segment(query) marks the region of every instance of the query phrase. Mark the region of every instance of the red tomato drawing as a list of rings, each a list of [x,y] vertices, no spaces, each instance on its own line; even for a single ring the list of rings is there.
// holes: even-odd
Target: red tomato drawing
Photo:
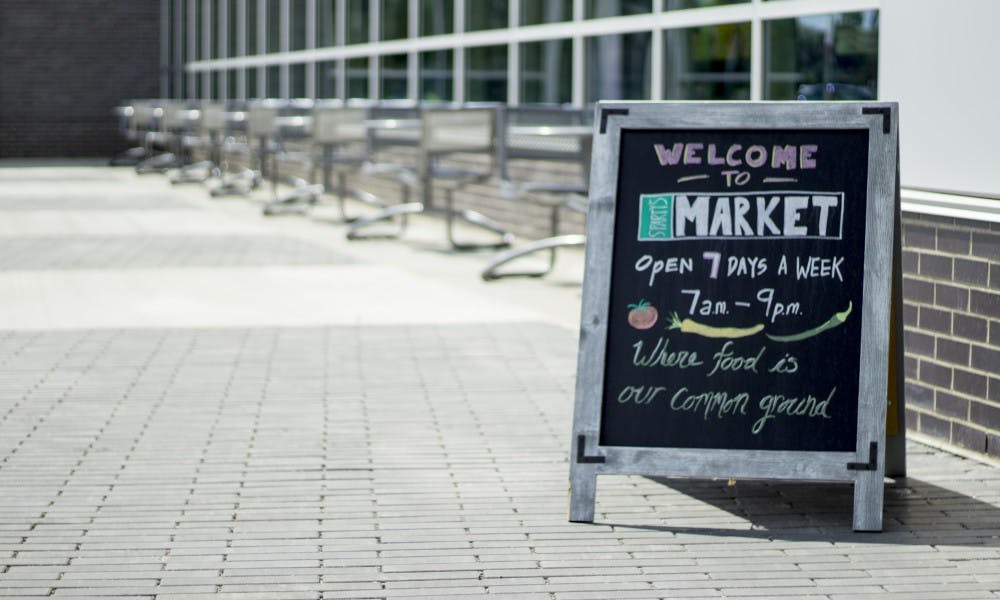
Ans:
[[[645,300],[641,300],[636,304],[629,304],[628,323],[633,327],[640,330],[646,330],[651,328],[656,322],[658,318],[658,310]]]

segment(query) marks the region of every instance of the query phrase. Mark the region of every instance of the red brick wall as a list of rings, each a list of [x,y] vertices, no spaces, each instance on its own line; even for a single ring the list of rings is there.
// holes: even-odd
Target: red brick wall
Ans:
[[[160,0],[3,0],[0,4],[0,157],[59,157],[110,156],[125,146],[110,110],[124,98],[159,96]]]

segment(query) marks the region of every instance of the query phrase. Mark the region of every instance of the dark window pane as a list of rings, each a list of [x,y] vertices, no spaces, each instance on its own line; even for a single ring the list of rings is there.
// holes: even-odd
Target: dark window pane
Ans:
[[[317,0],[316,12],[316,47],[330,47],[336,45],[336,0]]]
[[[380,96],[383,99],[402,99],[407,97],[407,55],[402,54],[400,55],[387,55],[382,57],[380,61],[380,73],[381,77]]]
[[[405,38],[408,37],[408,0],[381,0],[380,11],[381,33],[381,39],[386,40]]]
[[[453,18],[453,14],[454,0],[420,0],[420,36],[438,35],[452,33],[454,29]]]
[[[227,0],[227,42],[226,55],[230,57],[234,57],[239,55],[239,47],[238,30],[239,18],[237,0]]]
[[[202,39],[201,34],[202,20],[202,10],[200,4],[196,4],[192,13],[188,15],[187,26],[191,26],[193,21],[193,28],[188,31],[189,37],[186,43],[188,46],[188,52],[189,60],[198,60],[202,58]]]
[[[238,72],[232,69],[227,71],[226,72],[226,98],[230,99],[234,99],[239,96],[238,83]]]
[[[466,99],[470,101],[490,101],[505,102],[507,98],[507,45],[469,48],[466,52]]]
[[[765,75],[764,98],[774,100],[800,99],[805,100],[867,100],[876,98],[877,83],[878,11],[868,11],[833,15],[821,15],[765,22]]]
[[[338,71],[336,62],[332,61],[318,62],[316,68],[316,93],[318,98],[334,98],[338,97],[337,92]]]
[[[306,0],[290,0],[289,4],[290,16],[290,23],[289,50],[302,50],[306,48]]]
[[[306,75],[306,69],[305,64],[293,64],[289,66],[289,98],[301,98],[306,97],[305,83]]]
[[[420,99],[427,100],[449,101],[453,99],[453,77],[452,73],[453,61],[453,50],[442,50],[441,51],[425,52],[420,55]]]
[[[748,100],[750,96],[750,23],[736,23],[665,31],[664,36],[664,68],[665,98],[669,100]]]
[[[346,0],[346,17],[347,21],[346,40],[346,44],[364,43],[369,41],[369,5],[368,0]]]
[[[484,30],[506,28],[508,24],[508,0],[465,0],[466,31]]]
[[[259,43],[258,30],[258,16],[257,3],[252,0],[246,1],[247,22],[246,29],[247,41],[247,54],[252,55],[257,54],[261,52]]]
[[[281,13],[280,9],[281,5],[280,0],[267,0],[266,5],[267,9],[266,16],[266,34],[266,48],[268,53],[281,52],[280,40],[281,34],[281,21],[280,17]]]
[[[348,98],[369,98],[369,85],[368,58],[354,58],[346,61],[347,75],[347,94]]]
[[[650,54],[651,34],[647,32],[592,37],[586,40],[587,74],[587,101],[634,99],[641,100],[650,98]]]
[[[570,39],[525,43],[521,45],[521,70],[520,75],[521,103],[567,103],[571,101],[572,85],[572,43]]]
[[[208,13],[203,15],[204,20],[203,25],[204,29],[201,31],[202,41],[206,40],[205,34],[207,34],[207,44],[203,48],[203,57],[207,59],[218,57],[220,49],[217,43],[218,37],[218,3],[214,0],[205,0],[205,5],[200,9]]]
[[[251,68],[246,71],[246,90],[245,99],[253,99],[259,97],[258,80],[259,68]]]
[[[545,1],[533,0],[520,0],[520,25],[528,25],[568,21],[572,19],[572,0],[549,0]]]
[[[595,18],[650,13],[652,10],[652,0],[586,0],[585,7],[585,18]]]
[[[280,71],[280,66],[268,66],[266,69],[266,97],[271,98],[282,98],[281,88]]]

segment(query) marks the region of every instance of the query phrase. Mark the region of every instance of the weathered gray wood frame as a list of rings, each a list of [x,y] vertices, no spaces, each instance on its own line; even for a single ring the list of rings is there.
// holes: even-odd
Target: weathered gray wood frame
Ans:
[[[594,136],[587,232],[587,241],[570,470],[570,521],[588,522],[594,521],[597,474],[624,474],[675,477],[776,479],[854,482],[853,528],[860,531],[881,531],[884,493],[886,398],[888,367],[894,224],[897,166],[897,103],[776,103],[600,102],[596,108],[597,131]],[[868,129],[869,140],[862,320],[856,452],[775,451],[599,446],[600,427],[620,143],[622,129],[668,129]],[[874,456],[874,469],[857,468],[868,464]]]

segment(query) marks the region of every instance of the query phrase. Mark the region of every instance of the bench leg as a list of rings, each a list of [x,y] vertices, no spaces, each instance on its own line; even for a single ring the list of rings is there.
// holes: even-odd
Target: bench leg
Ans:
[[[348,240],[398,238],[404,233],[408,223],[407,216],[424,212],[424,204],[417,202],[409,202],[403,204],[391,206],[374,215],[354,220],[349,227],[346,236]],[[363,232],[365,228],[377,223],[382,223],[395,220],[398,216],[399,220],[397,231],[388,232],[370,233]]]
[[[305,213],[313,205],[318,201],[320,195],[323,191],[323,186],[318,184],[309,185],[303,184],[296,185],[294,189],[286,195],[277,197],[265,204],[262,211],[263,215],[268,216],[280,214],[295,213]]]
[[[168,174],[168,178],[171,184],[203,183],[211,177],[215,166],[211,161],[204,160],[189,164],[172,171]]]
[[[481,277],[487,281],[499,279],[505,277],[540,277],[550,273],[554,266],[555,249],[562,247],[584,246],[586,239],[585,235],[579,234],[567,234],[538,240],[522,247],[516,248],[498,255],[481,273]],[[499,268],[524,256],[547,250],[551,252],[550,259],[547,267],[541,269],[514,271],[501,271]]]
[[[468,251],[486,249],[499,249],[509,247],[513,242],[514,236],[497,222],[478,212],[466,209],[456,210],[454,206],[454,190],[448,189],[446,195],[446,205],[445,214],[447,239],[452,248],[457,251]],[[482,229],[499,235],[501,239],[491,242],[463,242],[456,239],[454,232],[454,222],[456,218]]]

